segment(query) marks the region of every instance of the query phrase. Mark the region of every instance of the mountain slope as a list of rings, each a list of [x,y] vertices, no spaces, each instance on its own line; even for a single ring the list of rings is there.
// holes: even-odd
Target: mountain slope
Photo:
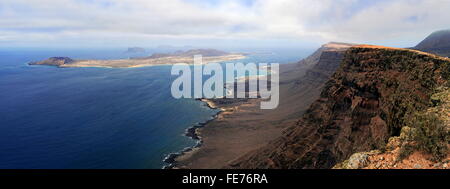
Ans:
[[[438,55],[443,56],[449,57],[450,55],[450,30],[441,30],[443,31],[438,31],[433,33],[417,45],[417,46],[413,48],[419,50],[426,52],[438,54]]]
[[[233,168],[330,168],[348,158],[354,153],[368,151],[375,149],[382,148],[390,137],[399,135],[402,128],[413,113],[425,110],[432,105],[430,98],[438,87],[446,86],[450,76],[450,61],[444,58],[413,50],[389,48],[372,46],[359,46],[350,48],[347,52],[338,70],[326,84],[318,100],[313,103],[296,125],[286,130],[283,135],[269,144],[253,152],[249,153],[229,165]]]

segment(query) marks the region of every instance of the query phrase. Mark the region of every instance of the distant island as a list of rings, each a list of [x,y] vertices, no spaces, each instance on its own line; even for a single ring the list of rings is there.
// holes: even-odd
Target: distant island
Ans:
[[[194,49],[192,50],[183,51],[179,51],[172,53],[156,53],[150,56],[146,57],[133,58],[127,59],[105,60],[78,60],[67,57],[52,57],[41,61],[33,62],[29,63],[29,65],[47,65],[61,67],[96,67],[119,68],[124,68],[139,67],[161,65],[169,65],[178,63],[182,63],[193,64],[194,55],[203,55],[203,64],[209,63],[226,61],[237,60],[245,58],[245,54],[241,53],[230,53],[213,49]]]
[[[146,51],[144,48],[140,47],[131,47],[127,49],[128,50],[124,52],[126,53],[145,53]]]

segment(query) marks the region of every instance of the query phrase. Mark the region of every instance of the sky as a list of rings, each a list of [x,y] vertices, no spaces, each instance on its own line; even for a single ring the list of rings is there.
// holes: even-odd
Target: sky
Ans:
[[[155,47],[162,45],[212,47],[311,47],[332,41],[341,42],[362,43],[401,47],[409,47],[414,46],[435,30],[450,29],[450,0],[0,0],[0,47],[52,47],[61,48],[84,47],[128,47],[132,46]]]

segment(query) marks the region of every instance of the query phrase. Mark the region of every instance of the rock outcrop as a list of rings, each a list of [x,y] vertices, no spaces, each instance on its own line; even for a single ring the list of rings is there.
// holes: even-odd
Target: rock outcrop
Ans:
[[[52,57],[45,60],[36,62],[31,62],[30,65],[43,65],[60,66],[65,64],[69,64],[74,62],[76,61],[72,59],[67,57]]]
[[[287,128],[283,135],[266,146],[247,154],[230,164],[230,168],[330,168],[347,159],[353,154],[359,152],[366,152],[384,147],[390,137],[399,135],[408,118],[416,112],[425,110],[432,106],[431,97],[438,87],[446,86],[450,76],[450,63],[449,59],[413,50],[382,47],[365,45],[350,48],[346,53],[341,65],[333,76],[325,85],[319,99],[314,102],[294,127]]]

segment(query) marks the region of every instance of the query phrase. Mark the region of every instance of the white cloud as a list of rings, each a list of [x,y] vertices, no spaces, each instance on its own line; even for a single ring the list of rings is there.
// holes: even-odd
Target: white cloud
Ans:
[[[334,35],[338,39],[342,39],[353,40],[361,42],[372,42],[381,41],[385,42],[390,40],[395,43],[398,40],[406,39],[415,40],[411,45],[416,43],[430,33],[437,30],[446,29],[450,29],[450,1],[444,0],[399,0],[384,2],[372,7],[362,10],[347,20],[338,20],[331,24],[320,29],[329,29],[330,33]]]
[[[271,41],[276,40],[313,41],[320,43],[331,41],[366,42],[405,45],[413,44],[432,31],[450,26],[450,1],[442,0],[399,0],[389,1],[383,0],[378,2],[359,0],[257,0],[250,4],[242,3],[238,0],[207,3],[201,1],[185,0],[76,0],[1,0],[0,5],[0,44],[29,43],[41,44],[50,41],[55,44],[68,42],[81,44],[106,44],[141,43],[187,41],[216,40],[252,40]]]

